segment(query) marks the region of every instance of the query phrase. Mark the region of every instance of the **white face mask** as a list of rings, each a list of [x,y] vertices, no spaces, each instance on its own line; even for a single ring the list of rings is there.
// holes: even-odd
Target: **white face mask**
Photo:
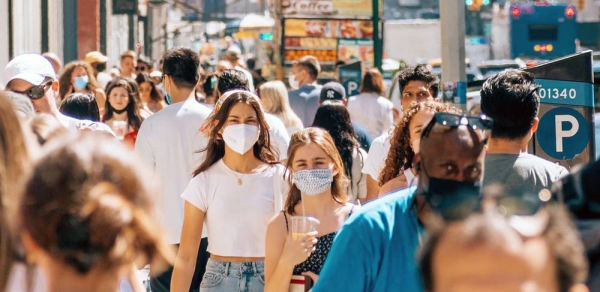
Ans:
[[[233,125],[227,126],[224,130],[222,135],[226,145],[234,151],[242,155],[249,151],[256,143],[259,137],[259,128],[256,126],[244,124],[237,124]]]
[[[295,90],[299,88],[299,82],[295,80],[295,74],[294,76],[293,74],[288,76],[288,81],[290,85],[291,88]]]
[[[301,192],[303,195],[312,196],[320,194],[331,188],[331,184],[333,181],[333,174],[331,169],[312,169],[310,170],[302,170],[294,172],[292,181]]]

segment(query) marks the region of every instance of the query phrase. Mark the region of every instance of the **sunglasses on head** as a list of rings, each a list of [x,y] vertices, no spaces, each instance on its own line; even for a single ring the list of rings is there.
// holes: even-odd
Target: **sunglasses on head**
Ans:
[[[25,91],[21,92],[13,90],[10,91],[14,91],[13,92],[25,95],[31,99],[36,100],[42,98],[45,94],[47,90],[51,87],[54,81],[50,80],[46,82],[36,86],[34,86]]]
[[[493,120],[485,115],[481,115],[477,117],[473,116],[460,115],[448,113],[436,113],[433,118],[426,127],[422,131],[421,137],[427,137],[431,132],[433,128],[436,124],[447,127],[452,128],[456,128],[462,125],[469,126],[474,130],[480,130],[484,136],[483,143],[487,142],[487,138],[489,137],[489,133],[492,128]]]

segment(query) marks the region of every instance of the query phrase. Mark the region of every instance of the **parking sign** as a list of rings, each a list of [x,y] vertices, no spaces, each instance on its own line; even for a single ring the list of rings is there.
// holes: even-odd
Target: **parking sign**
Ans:
[[[555,60],[535,67],[528,68],[523,70],[533,73],[539,86],[538,93],[541,103],[540,108],[538,129],[529,145],[530,152],[551,161],[555,161],[568,168],[580,163],[587,163],[595,160],[594,121],[594,103],[592,57],[592,51],[587,51]]]
[[[338,79],[345,88],[348,96],[353,96],[359,94],[359,88],[361,83],[362,75],[362,64],[359,60],[358,62],[340,66],[338,70],[338,75],[339,73]]]

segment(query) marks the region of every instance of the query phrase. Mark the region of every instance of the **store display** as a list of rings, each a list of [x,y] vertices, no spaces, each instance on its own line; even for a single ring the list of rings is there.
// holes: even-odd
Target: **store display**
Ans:
[[[315,56],[321,63],[322,67],[322,72],[321,76],[333,77],[334,67],[335,62],[339,60],[346,61],[361,61],[365,64],[373,64],[374,60],[373,40],[373,26],[372,22],[368,20],[340,19],[333,20],[317,19],[285,19],[284,24],[284,35],[283,39],[284,51],[284,64],[289,67],[301,57],[309,55]]]

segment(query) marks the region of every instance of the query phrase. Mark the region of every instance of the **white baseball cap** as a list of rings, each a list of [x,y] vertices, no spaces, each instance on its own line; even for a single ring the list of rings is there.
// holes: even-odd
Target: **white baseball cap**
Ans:
[[[56,75],[52,66],[48,60],[42,56],[37,54],[22,54],[10,61],[5,67],[6,85],[11,81],[15,79],[20,79],[37,86],[43,83],[46,78],[51,78],[56,81]]]

